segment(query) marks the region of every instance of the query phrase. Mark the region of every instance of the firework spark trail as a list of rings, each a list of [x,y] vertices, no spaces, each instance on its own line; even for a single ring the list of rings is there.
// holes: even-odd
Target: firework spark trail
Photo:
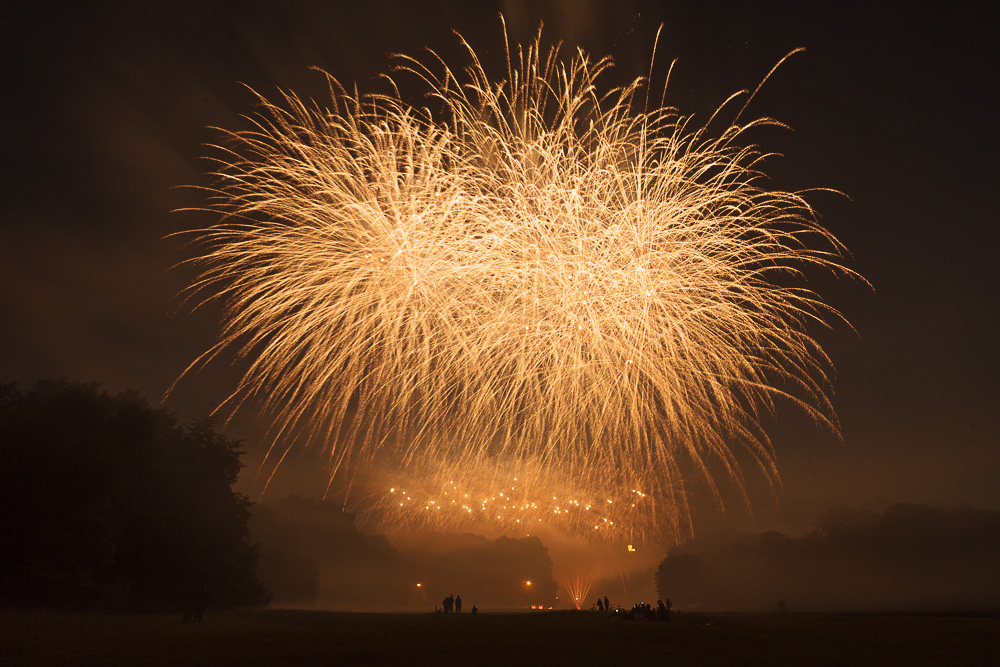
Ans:
[[[573,577],[566,577],[561,583],[561,585],[571,598],[571,602],[578,611],[586,604],[594,578],[593,574],[585,574],[582,580],[578,569]]]
[[[384,520],[413,523],[430,497],[456,478],[483,498],[517,478],[527,504],[557,488],[589,503],[637,490],[654,500],[626,521],[631,532],[680,535],[691,527],[683,471],[689,465],[720,495],[711,471],[718,464],[746,499],[743,468],[747,458],[775,486],[780,484],[773,451],[757,417],[790,400],[822,424],[838,429],[828,396],[828,360],[807,326],[842,319],[805,285],[802,273],[816,267],[846,275],[841,244],[820,225],[801,194],[766,189],[758,147],[738,145],[746,130],[773,120],[735,121],[715,136],[709,130],[735,101],[732,96],[705,127],[667,107],[642,108],[643,80],[600,94],[599,79],[611,60],[592,61],[582,52],[562,61],[557,46],[544,55],[536,41],[509,58],[506,81],[490,80],[470,46],[471,65],[458,75],[438,59],[429,65],[400,55],[400,70],[426,85],[428,107],[411,107],[398,94],[352,96],[331,78],[328,108],[285,94],[277,105],[262,98],[254,130],[228,133],[211,205],[224,219],[197,234],[203,272],[192,293],[225,302],[224,334],[192,367],[230,350],[247,365],[229,407],[253,398],[277,416],[276,441],[316,443],[326,451],[331,472],[376,470],[428,490],[409,508],[384,492],[369,504]],[[500,517],[501,528],[517,532],[522,527]],[[290,444],[269,455],[280,463]]]

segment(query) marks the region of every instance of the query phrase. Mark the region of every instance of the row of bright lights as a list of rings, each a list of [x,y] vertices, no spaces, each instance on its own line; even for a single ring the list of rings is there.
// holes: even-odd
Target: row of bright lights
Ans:
[[[579,509],[581,505],[580,501],[573,499],[566,504],[571,507],[565,507],[558,505],[553,508],[542,510],[542,512],[557,515],[568,514],[573,507]],[[539,510],[538,502],[527,502],[519,506],[515,505],[503,505],[501,510],[520,511],[528,511]],[[441,510],[443,505],[435,500],[427,500],[422,510]],[[414,503],[413,499],[404,489],[398,489],[404,500],[399,503],[399,507],[405,507],[407,503]],[[613,527],[616,523],[608,517],[600,517],[601,521],[593,526],[595,530],[600,529],[603,523]],[[483,500],[480,505],[480,510],[486,513],[488,509],[488,504],[497,500],[497,496],[492,496]],[[463,503],[459,508],[467,514],[473,514],[473,508]],[[644,498],[648,495],[633,488],[632,493],[640,498]],[[591,511],[594,506],[591,502],[583,506],[584,511]],[[506,500],[513,499],[509,496],[505,496],[504,492],[498,492],[498,496]],[[458,491],[457,485],[453,481],[449,483],[454,491]],[[394,494],[398,493],[396,487],[391,487],[389,493]],[[496,514],[496,520],[502,520],[502,514]],[[607,504],[613,505],[614,501],[610,499],[606,499]],[[509,491],[516,491],[516,486],[510,486]],[[451,504],[459,504],[458,500],[452,499]],[[464,493],[462,498],[468,498],[470,494]],[[558,496],[553,496],[552,501],[558,501]],[[515,519],[515,523],[522,523],[521,519]],[[636,508],[635,503],[631,503],[630,508]],[[444,491],[442,495],[448,495],[449,491]],[[537,518],[537,522],[542,522],[543,518]]]

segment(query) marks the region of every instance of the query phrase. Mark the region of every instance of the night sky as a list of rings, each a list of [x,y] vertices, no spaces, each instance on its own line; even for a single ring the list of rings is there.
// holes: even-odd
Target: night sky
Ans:
[[[780,67],[750,108],[751,114],[776,116],[794,131],[766,130],[755,138],[783,156],[766,167],[779,189],[832,188],[848,196],[817,192],[810,200],[829,229],[853,252],[850,266],[871,281],[815,284],[854,326],[816,332],[838,368],[834,401],[842,422],[843,444],[789,414],[771,428],[786,489],[778,505],[761,489],[752,492],[758,528],[805,530],[818,512],[838,503],[879,510],[896,501],[1000,508],[996,267],[998,146],[995,34],[984,5],[929,11],[871,6],[803,8],[800,3],[583,1],[382,2],[130,3],[12,3],[3,10],[3,213],[0,231],[0,382],[17,381],[24,389],[40,377],[96,380],[113,392],[133,388],[157,401],[187,365],[215,341],[218,311],[194,311],[178,297],[194,273],[171,267],[189,255],[176,233],[210,224],[209,215],[172,210],[205,204],[199,192],[177,186],[205,184],[211,127],[244,128],[240,115],[253,112],[254,97],[243,84],[270,96],[279,87],[322,98],[326,82],[311,66],[323,68],[348,87],[375,90],[374,76],[390,67],[389,53],[434,48],[452,65],[465,62],[453,28],[469,39],[494,73],[503,70],[500,11],[504,12],[512,42],[528,41],[543,20],[545,42],[561,40],[617,62],[609,84],[647,74],[656,28],[663,23],[655,76],[678,58],[666,101],[703,119],[733,91],[755,87],[781,57],[799,46],[807,48]],[[183,380],[165,404],[185,419],[205,415],[229,395],[239,375],[223,361]],[[273,494],[321,491],[313,459],[300,456],[276,482]],[[231,433],[245,440],[250,473],[259,459],[264,429],[248,413],[233,421]],[[737,501],[724,518],[707,506],[696,517],[696,528],[750,522]]]

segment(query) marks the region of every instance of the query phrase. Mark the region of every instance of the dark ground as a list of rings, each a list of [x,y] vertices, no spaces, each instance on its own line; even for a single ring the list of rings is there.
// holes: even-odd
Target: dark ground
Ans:
[[[201,624],[183,624],[179,616],[141,616],[7,612],[0,614],[0,665],[137,664],[286,665],[602,665],[641,664],[720,665],[793,664],[834,665],[1000,665],[1000,615],[785,614],[676,614],[670,623],[630,622],[592,612],[559,612],[462,615],[341,613],[310,611],[272,610],[209,613]]]

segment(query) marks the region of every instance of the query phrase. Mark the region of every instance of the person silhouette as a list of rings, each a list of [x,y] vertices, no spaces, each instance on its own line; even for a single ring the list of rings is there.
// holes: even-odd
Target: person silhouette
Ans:
[[[473,606],[470,613],[473,614],[477,614],[478,610],[478,606],[477,605],[473,605]]]
[[[597,607],[597,611],[604,611],[604,605],[602,600],[599,596],[596,603]]]
[[[603,600],[604,604],[604,607],[606,611],[611,611],[610,604],[608,599],[605,595]]]
[[[462,601],[460,595],[457,595],[455,601],[455,611],[459,614],[462,610]]]

